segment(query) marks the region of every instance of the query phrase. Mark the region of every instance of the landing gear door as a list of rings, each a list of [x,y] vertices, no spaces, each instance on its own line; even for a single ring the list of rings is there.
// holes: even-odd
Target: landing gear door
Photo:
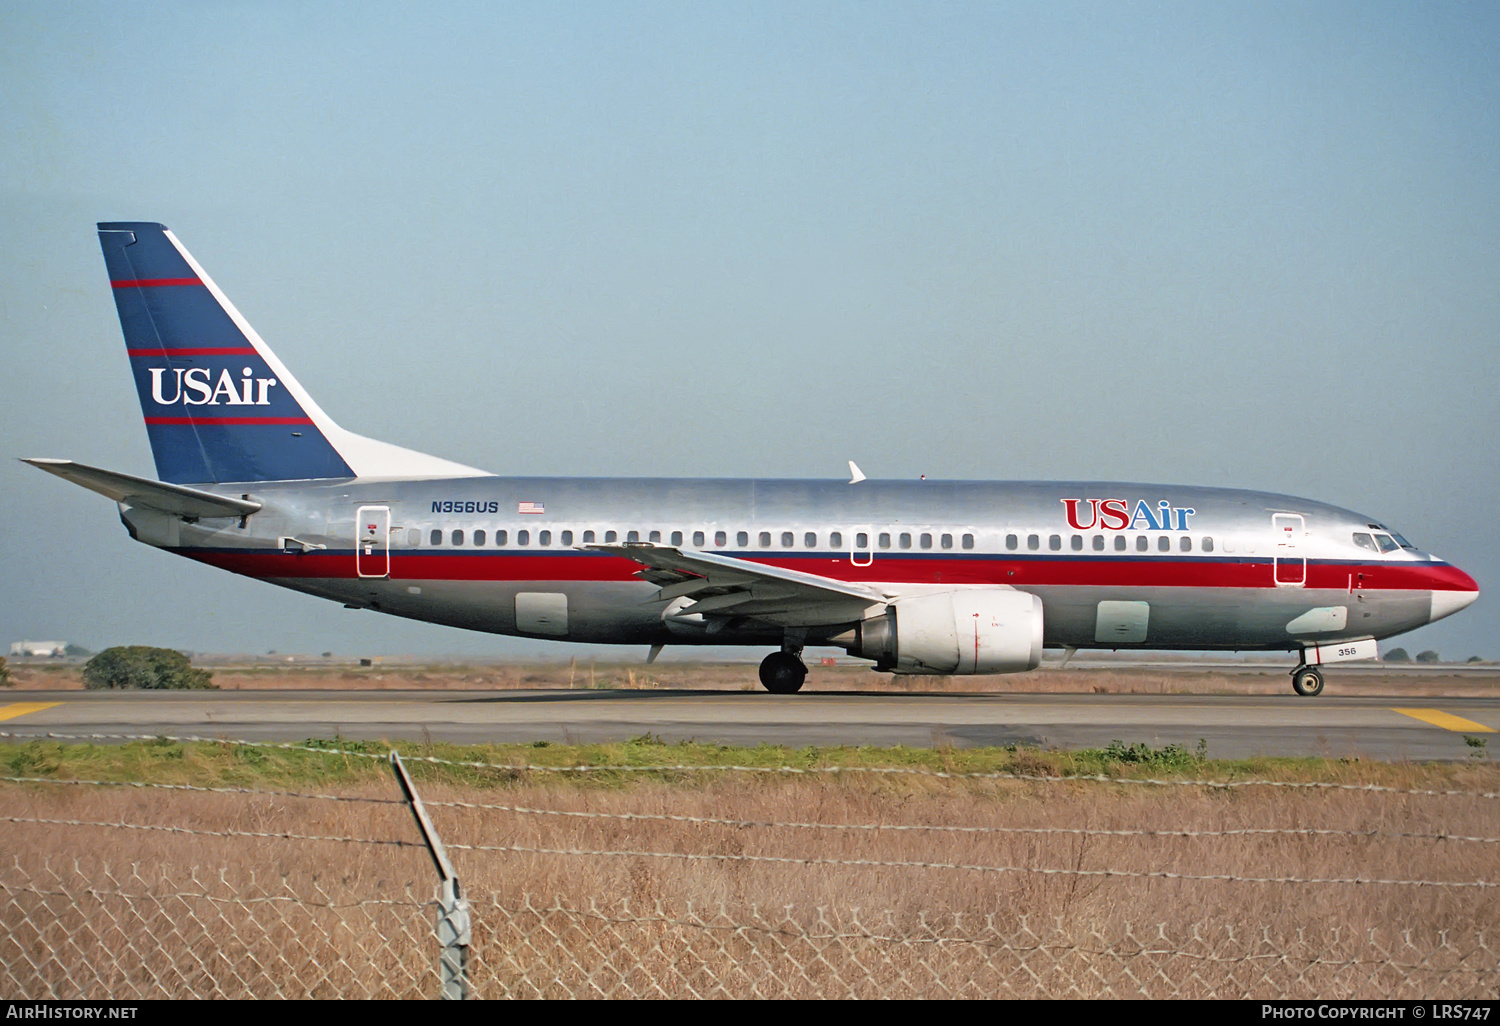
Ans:
[[[1303,515],[1287,513],[1275,513],[1273,517],[1273,566],[1274,584],[1283,587],[1300,587],[1306,584],[1306,560],[1302,545],[1306,533]]]
[[[390,568],[389,559],[390,509],[386,506],[363,506],[358,508],[355,527],[355,546],[357,576],[363,578],[381,578],[389,576]]]

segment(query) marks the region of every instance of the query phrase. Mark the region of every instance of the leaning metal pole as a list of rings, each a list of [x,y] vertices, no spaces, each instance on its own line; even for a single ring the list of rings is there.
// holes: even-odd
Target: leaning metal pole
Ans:
[[[438,912],[436,930],[442,946],[439,961],[442,999],[464,1000],[471,996],[469,977],[469,959],[472,936],[469,906],[455,871],[407,772],[397,753],[393,750],[390,757],[394,773],[413,814],[439,877],[437,892]]]

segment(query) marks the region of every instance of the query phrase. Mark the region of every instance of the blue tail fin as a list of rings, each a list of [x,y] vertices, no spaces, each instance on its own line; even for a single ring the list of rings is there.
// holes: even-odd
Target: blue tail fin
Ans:
[[[354,477],[473,476],[481,471],[354,435],[339,428],[314,402],[172,234],[161,223],[109,222],[97,226],[160,480],[182,484]]]
[[[287,382],[285,373],[248,326],[162,225],[151,223],[100,223],[98,230],[160,479],[174,484],[349,477],[354,473],[313,420]]]

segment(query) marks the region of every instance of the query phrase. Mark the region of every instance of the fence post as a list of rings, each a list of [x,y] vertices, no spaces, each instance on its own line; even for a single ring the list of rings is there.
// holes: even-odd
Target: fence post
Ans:
[[[392,767],[440,878],[436,895],[438,906],[436,932],[441,945],[439,960],[442,999],[467,1000],[471,995],[469,976],[469,959],[472,935],[469,905],[453,867],[408,774],[397,753],[391,751]]]

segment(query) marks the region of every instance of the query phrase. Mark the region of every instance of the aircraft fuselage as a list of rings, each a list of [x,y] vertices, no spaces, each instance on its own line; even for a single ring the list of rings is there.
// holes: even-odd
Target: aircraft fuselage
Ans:
[[[205,518],[192,523],[144,509],[123,513],[139,539],[217,567],[355,606],[478,631],[610,644],[779,644],[780,627],[751,617],[702,628],[663,617],[672,602],[628,560],[584,546],[615,543],[706,551],[837,580],[870,584],[893,596],[975,587],[1017,589],[1041,598],[1046,646],[1085,648],[1287,649],[1400,634],[1462,607],[1478,588],[1466,573],[1430,555],[1389,541],[1394,535],[1370,517],[1315,501],[1277,494],[1197,487],[1089,482],[1002,482],[626,479],[468,477],[446,480],[385,482],[319,481],[215,486],[208,490],[262,502],[265,508],[249,518]],[[517,595],[563,596],[551,622],[517,619]],[[806,644],[826,643],[844,628],[830,624],[808,632]]]

